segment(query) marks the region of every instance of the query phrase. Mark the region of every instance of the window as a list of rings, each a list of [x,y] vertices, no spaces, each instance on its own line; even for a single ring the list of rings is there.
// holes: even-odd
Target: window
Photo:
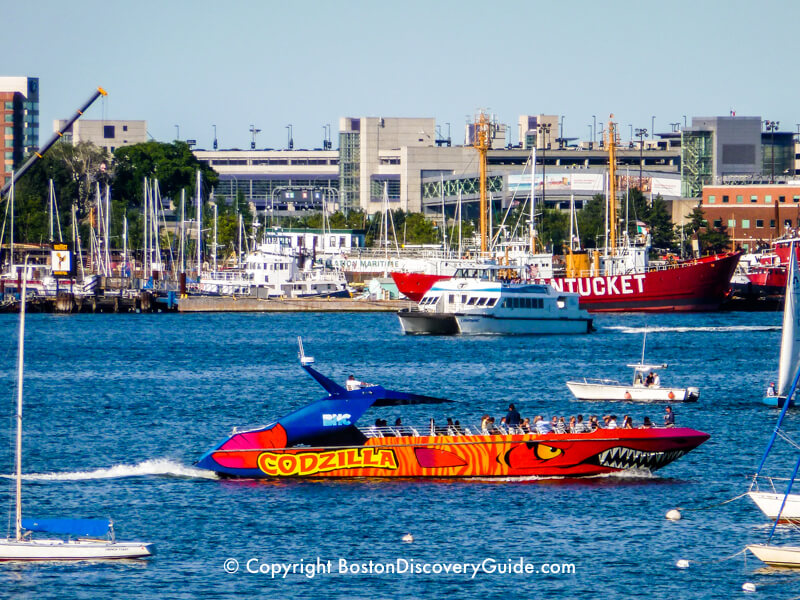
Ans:
[[[729,201],[729,196],[727,195],[723,195],[722,198],[722,202],[724,203],[728,203]]]
[[[714,204],[716,201],[715,195],[709,195],[708,198],[708,203],[710,204]]]
[[[756,195],[751,195],[750,198],[751,203],[756,203],[758,198],[757,197]]]
[[[773,219],[771,219],[770,222],[770,228],[773,228],[773,230],[776,226],[776,221]]]
[[[748,219],[743,219],[741,225],[742,228],[750,228],[750,220]]]
[[[765,203],[769,204],[772,203],[772,196],[770,195],[765,195]]]
[[[736,195],[736,203],[743,203],[743,196],[741,195]]]
[[[729,219],[727,222],[727,227],[730,228],[735,228],[736,226],[736,220],[734,219]]]
[[[128,127],[127,125],[123,125],[123,131],[127,132],[128,131]]]
[[[103,128],[103,137],[106,139],[114,138],[115,136],[115,126],[111,125],[104,125]]]
[[[756,228],[762,228],[764,227],[764,223],[763,219],[757,219],[756,222]]]
[[[782,195],[780,196],[779,197],[779,201],[780,203],[784,203],[786,201],[786,197]]]
[[[793,195],[793,202],[796,203],[800,202],[800,196],[795,195],[794,197]]]
[[[722,225],[722,221],[721,219],[717,219],[713,221],[713,227],[716,228],[720,228]]]

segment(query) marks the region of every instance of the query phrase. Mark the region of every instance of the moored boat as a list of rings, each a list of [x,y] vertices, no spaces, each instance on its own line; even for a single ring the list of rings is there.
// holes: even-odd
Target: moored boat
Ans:
[[[301,366],[328,392],[328,396],[260,428],[235,430],[229,437],[202,456],[196,466],[227,476],[251,478],[307,477],[318,478],[365,477],[429,477],[444,478],[482,477],[491,478],[589,476],[632,470],[656,471],[705,442],[710,435],[690,428],[602,429],[580,434],[529,433],[515,427],[488,430],[480,426],[450,424],[439,428],[433,421],[424,428],[398,424],[394,426],[358,427],[357,422],[369,408],[418,404],[440,404],[448,400],[385,389],[377,384],[347,390],[312,368],[313,360],[303,354],[301,345]]]
[[[751,552],[761,561],[771,566],[778,567],[800,568],[800,546],[781,546],[766,544],[750,544],[745,547]]]

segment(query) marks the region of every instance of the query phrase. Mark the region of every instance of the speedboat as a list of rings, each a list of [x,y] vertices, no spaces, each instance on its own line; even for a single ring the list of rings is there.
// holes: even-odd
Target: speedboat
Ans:
[[[302,368],[327,391],[328,395],[262,427],[233,430],[229,436],[202,456],[196,465],[224,476],[261,479],[291,477],[326,478],[402,478],[435,477],[463,478],[568,477],[590,476],[633,470],[656,471],[700,445],[710,437],[707,433],[684,427],[637,429],[599,429],[589,433],[531,433],[518,428],[463,426],[456,422],[439,427],[434,420],[421,427],[402,425],[388,426],[379,419],[375,426],[359,426],[358,421],[369,409],[422,404],[444,404],[450,400],[387,389],[379,385],[367,384],[349,390],[312,368],[313,358],[305,356],[300,342],[300,361]]]
[[[640,362],[635,364],[628,364],[627,367],[633,369],[633,380],[629,385],[610,379],[591,379],[585,378],[581,381],[574,380],[566,382],[568,388],[577,400],[600,401],[677,402],[694,402],[698,400],[700,391],[697,387],[678,388],[674,387],[662,387],[660,383],[660,376],[656,375],[659,370],[667,369],[667,364],[648,363],[644,361],[647,331],[645,331]]]
[[[525,282],[526,268],[495,265],[484,265],[458,270],[453,278],[436,282],[423,296],[416,308],[399,310],[398,315],[401,326],[406,334],[553,334],[584,334],[592,331],[592,318],[578,306],[579,294],[558,292],[549,285]]]

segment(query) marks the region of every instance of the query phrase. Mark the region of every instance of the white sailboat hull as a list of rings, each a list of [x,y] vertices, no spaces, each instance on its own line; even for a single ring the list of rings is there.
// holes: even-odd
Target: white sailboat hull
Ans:
[[[774,546],[762,544],[752,544],[745,547],[749,550],[761,561],[771,566],[784,567],[800,568],[800,547],[796,546]]]
[[[651,387],[635,385],[624,385],[616,383],[608,383],[585,381],[568,381],[566,384],[571,393],[579,400],[596,401],[625,401],[648,402],[694,402],[699,398],[699,389],[691,387],[687,388]]]
[[[141,558],[150,556],[154,553],[153,544],[141,542],[115,542],[100,540],[66,540],[56,539],[24,540],[18,541],[12,540],[0,540],[0,561],[42,561],[120,559]]]
[[[750,491],[747,495],[769,519],[775,520],[780,512],[780,521],[783,522],[791,521],[800,522],[800,495],[796,494],[791,494],[787,495],[778,493]],[[786,501],[782,512],[780,510],[785,497]]]

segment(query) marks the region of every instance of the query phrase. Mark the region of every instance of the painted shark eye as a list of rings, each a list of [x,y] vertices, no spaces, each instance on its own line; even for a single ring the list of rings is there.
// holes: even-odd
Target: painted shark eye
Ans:
[[[555,458],[563,453],[562,449],[543,444],[536,444],[535,452],[538,459],[545,460],[549,460]]]

